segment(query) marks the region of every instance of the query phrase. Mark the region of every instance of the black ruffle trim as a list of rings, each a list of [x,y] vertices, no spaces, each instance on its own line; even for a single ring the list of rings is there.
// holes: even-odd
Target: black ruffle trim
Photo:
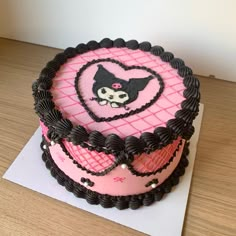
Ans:
[[[73,180],[62,171],[58,167],[53,160],[50,154],[47,149],[43,149],[44,142],[41,143],[41,148],[43,151],[42,158],[45,163],[46,167],[50,170],[51,175],[56,179],[59,184],[65,187],[67,191],[72,192],[76,197],[80,198],[84,198],[89,204],[96,205],[100,205],[105,208],[115,207],[120,210],[130,208],[134,210],[139,208],[142,206],[148,206],[152,204],[156,201],[160,201],[165,194],[171,192],[173,186],[177,185],[179,182],[179,178],[185,173],[185,169],[188,165],[188,161],[187,156],[189,152],[188,144],[185,145],[180,161],[176,168],[170,176],[161,184],[149,192],[135,195],[121,196],[112,196],[105,194],[101,194],[91,190],[78,183]],[[93,185],[93,182],[90,183]]]
[[[64,64],[68,59],[80,54],[103,47],[107,48],[114,47],[126,47],[133,50],[138,49],[148,52],[156,56],[160,56],[163,61],[169,62],[172,67],[178,70],[178,74],[183,78],[183,82],[186,88],[183,93],[186,99],[181,103],[181,108],[184,110],[176,112],[174,121],[170,121],[168,127],[160,127],[156,128],[153,134],[149,134],[145,137],[141,136],[138,141],[132,138],[132,143],[129,142],[129,152],[132,153],[144,152],[149,153],[165,146],[172,142],[176,138],[178,134],[184,136],[184,132],[187,130],[191,130],[193,118],[194,119],[198,113],[200,96],[199,90],[200,84],[197,78],[192,75],[192,70],[184,64],[183,60],[174,57],[172,53],[164,52],[164,49],[160,46],[153,46],[152,48],[150,42],[143,42],[139,44],[136,40],[132,40],[125,42],[121,37],[113,41],[111,39],[105,38],[99,43],[93,40],[88,42],[87,44],[80,44],[75,48],[68,47],[64,52],[57,54],[53,60],[47,63],[46,67],[41,71],[39,79],[34,82],[32,86],[33,94],[35,101],[35,110],[41,119],[49,128],[53,127],[59,123],[59,130],[54,129],[53,132],[54,136],[58,138],[62,137],[76,145],[87,146],[86,142],[92,141],[94,146],[89,148],[107,153],[120,153],[125,144],[125,140],[119,138],[110,138],[110,135],[105,138],[105,142],[100,140],[99,144],[92,138],[90,138],[90,133],[81,126],[70,127],[72,126],[68,124],[63,126],[60,122],[63,119],[56,111],[55,105],[52,100],[52,96],[49,90],[52,85],[52,80],[60,66]],[[190,131],[185,137],[191,138]],[[69,128],[69,132],[65,131],[65,127]],[[184,126],[180,120],[183,120]],[[104,146],[100,147],[103,142]]]

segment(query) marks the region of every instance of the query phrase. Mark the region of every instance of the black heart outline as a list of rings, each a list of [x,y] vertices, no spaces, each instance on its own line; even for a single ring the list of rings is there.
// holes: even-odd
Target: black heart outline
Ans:
[[[126,118],[130,116],[141,112],[155,103],[161,95],[164,89],[164,84],[163,80],[159,74],[149,68],[148,68],[144,66],[127,66],[120,62],[116,60],[110,58],[106,58],[104,59],[99,59],[93,60],[89,62],[83,66],[81,68],[78,72],[75,78],[75,88],[79,99],[82,105],[92,119],[97,122],[102,122],[106,121],[109,122],[115,120],[121,119],[122,118]],[[135,110],[130,110],[126,113],[118,115],[116,115],[112,117],[99,117],[89,109],[82,96],[78,87],[78,82],[80,77],[85,70],[90,66],[100,62],[111,62],[117,64],[126,71],[128,70],[137,69],[144,70],[148,72],[157,78],[158,81],[160,86],[159,90],[153,98],[147,103],[143,105],[139,108],[133,109]]]

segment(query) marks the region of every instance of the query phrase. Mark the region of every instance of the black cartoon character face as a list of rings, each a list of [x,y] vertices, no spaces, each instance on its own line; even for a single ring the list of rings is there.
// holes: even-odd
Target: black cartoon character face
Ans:
[[[138,96],[139,91],[143,90],[146,86],[150,80],[154,78],[153,76],[149,76],[144,78],[132,78],[128,81],[118,78],[113,74],[104,68],[103,65],[99,64],[98,69],[94,77],[95,82],[94,82],[92,90],[96,97],[91,100],[97,100],[100,105],[105,105],[110,104],[110,106],[114,108],[123,107],[127,109],[126,105],[136,100]]]

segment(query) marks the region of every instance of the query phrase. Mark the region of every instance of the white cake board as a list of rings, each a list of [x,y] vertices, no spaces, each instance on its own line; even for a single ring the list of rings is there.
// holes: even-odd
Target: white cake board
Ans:
[[[180,236],[181,234],[191,181],[194,163],[201,124],[203,112],[203,104],[201,104],[199,114],[195,121],[194,120],[195,132],[190,143],[190,153],[188,157],[189,165],[186,169],[185,175],[180,179],[180,183],[168,194],[159,202],[155,203],[149,207],[143,207],[135,211],[130,209],[120,211],[115,208],[105,209],[100,206],[89,205],[84,199],[77,198],[63,187],[57,183],[56,179],[52,177],[41,158],[42,152],[40,148],[41,136],[41,131],[39,127],[4,175],[3,178],[33,190],[69,204],[97,215],[118,223],[153,236]]]

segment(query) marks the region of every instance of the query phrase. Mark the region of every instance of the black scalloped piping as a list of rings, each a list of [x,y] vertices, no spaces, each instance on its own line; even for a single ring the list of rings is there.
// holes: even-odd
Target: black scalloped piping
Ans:
[[[164,49],[160,46],[153,46],[150,50],[151,53],[156,56],[160,56],[164,51]]]
[[[109,173],[110,172],[119,165],[122,164],[126,164],[130,172],[135,175],[141,177],[153,175],[157,173],[160,173],[167,168],[174,159],[176,156],[176,154],[179,150],[182,145],[182,141],[181,139],[176,149],[173,153],[172,156],[166,164],[156,170],[152,172],[146,172],[144,173],[136,171],[132,165],[132,161],[134,160],[134,156],[127,155],[123,152],[124,153],[120,153],[116,156],[115,154],[115,160],[113,164],[106,169],[100,172],[96,172],[89,170],[83,166],[74,159],[66,148],[64,144],[60,141],[58,143],[60,146],[62,150],[68,158],[72,160],[74,165],[75,165],[80,169],[87,172],[89,174],[96,176],[103,176]],[[50,144],[48,144],[44,137],[43,140],[46,145],[46,146],[50,146]],[[88,145],[87,147],[83,147],[89,149]]]
[[[130,40],[126,42],[126,46],[128,49],[135,50],[139,48],[139,43],[135,40]]]
[[[124,40],[125,39],[120,38],[116,38],[118,39],[114,40],[113,46],[118,48],[125,47],[126,43]]]
[[[165,193],[171,192],[172,187],[179,183],[179,177],[185,174],[185,169],[188,165],[187,155],[189,151],[188,144],[185,144],[183,152],[180,161],[175,169],[171,175],[161,184],[149,192],[135,195],[121,196],[113,196],[105,194],[101,194],[86,188],[73,180],[62,171],[58,167],[53,160],[48,150],[43,149],[44,142],[42,142],[41,147],[43,151],[42,158],[45,163],[46,167],[50,170],[51,175],[56,179],[59,184],[65,187],[67,191],[72,192],[76,197],[80,198],[84,198],[89,204],[96,205],[100,204],[102,207],[107,208],[115,207],[120,210],[130,208],[134,210],[139,208],[142,206],[148,206],[152,204],[156,201],[160,201]]]
[[[87,45],[90,50],[95,50],[100,48],[100,44],[94,40],[92,40],[88,42]]]
[[[160,57],[162,60],[162,61],[166,62],[170,62],[174,57],[174,55],[170,52],[163,52],[160,56]]]
[[[82,177],[80,180],[82,183],[86,183],[89,185],[87,186],[93,187],[94,185],[94,181],[93,183],[90,179]]]
[[[158,184],[158,178],[157,180],[156,178],[148,182],[145,186],[146,187],[148,187],[152,185],[153,184]]]
[[[86,44],[79,44],[74,50],[71,48],[61,53],[57,54],[53,60],[47,63],[47,66],[43,69],[39,79],[34,82],[32,86],[33,94],[35,101],[35,111],[39,116],[42,122],[43,122],[50,127],[56,124],[54,123],[46,122],[44,117],[54,109],[52,108],[46,111],[46,110],[40,112],[37,105],[41,98],[37,101],[37,96],[38,92],[43,91],[49,90],[52,85],[52,80],[56,69],[65,63],[70,57],[76,53],[79,55],[87,52],[93,50],[101,48],[101,44],[95,41],[91,41]],[[181,61],[174,58],[170,60],[172,56],[169,55],[167,59],[171,61],[169,62],[172,67],[173,68],[178,70],[178,74],[183,78],[183,83],[186,88],[185,91],[188,89],[188,92],[185,92],[185,96],[186,99],[182,102],[181,107],[183,109],[190,109],[193,115],[193,119],[195,118],[198,113],[198,107],[200,98],[199,87],[199,82],[197,78],[192,75],[192,70],[188,67]],[[166,141],[166,135],[157,136],[158,144],[156,146],[156,139],[153,144],[149,142],[149,146],[145,146],[142,151],[148,153],[156,150],[152,147],[160,148],[165,146],[172,142],[176,138],[175,129],[168,127],[158,127],[163,128],[163,132],[165,133],[169,132],[173,134]],[[137,40],[131,40],[126,42],[120,38],[113,41],[108,39],[104,41],[102,39],[103,45],[107,47],[109,43],[113,42],[113,47],[127,47],[134,50],[135,48],[149,52],[148,51],[149,45],[143,43],[137,44]],[[149,49],[150,53],[156,56],[159,56],[164,53],[164,49],[160,46],[154,46]],[[188,119],[188,124],[185,123],[184,131],[188,129],[188,125],[191,128],[193,120]],[[70,135],[77,126],[75,126],[67,136],[66,139],[72,142]],[[78,145],[82,146],[87,145],[85,141],[74,144],[74,145]],[[120,150],[116,150],[114,145],[110,145],[115,149],[109,151],[116,152]],[[101,147],[92,147],[95,149],[101,149]],[[107,153],[106,147],[102,147],[105,148],[103,152]],[[193,97],[195,97],[196,101],[193,101]],[[190,138],[189,131],[187,137]],[[180,114],[177,114],[177,120]],[[48,95],[45,99],[49,99]],[[165,137],[165,141],[161,139]],[[182,136],[184,137],[184,132]],[[189,114],[185,113],[189,116]],[[53,132],[57,132],[56,130]]]

